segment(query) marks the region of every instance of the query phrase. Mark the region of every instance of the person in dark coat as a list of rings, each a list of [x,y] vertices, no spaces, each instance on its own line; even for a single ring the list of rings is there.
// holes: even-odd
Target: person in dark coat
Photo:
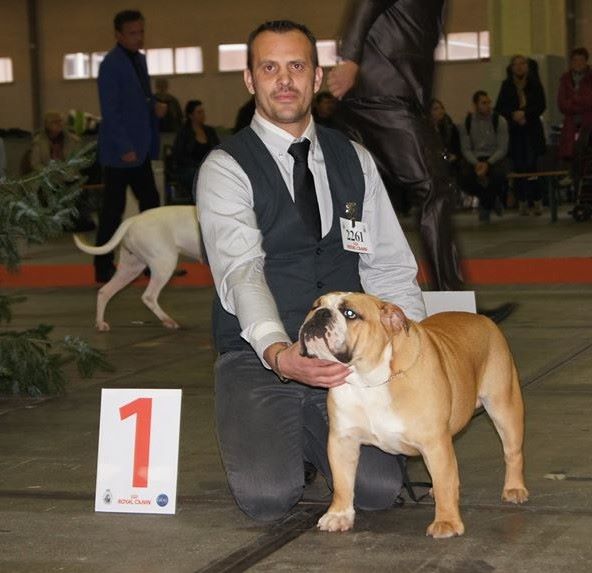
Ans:
[[[456,180],[458,172],[459,161],[461,157],[461,148],[459,131],[452,119],[448,114],[443,103],[439,100],[435,98],[431,100],[429,107],[431,124],[437,133],[445,153],[445,158],[450,168],[451,174]]]
[[[559,145],[559,156],[563,159],[569,161],[573,159],[575,143],[582,129],[592,130],[592,71],[588,63],[590,53],[584,48],[577,48],[571,51],[570,60],[570,69],[563,74],[560,80],[557,100],[560,111],[564,114],[564,118]]]
[[[334,119],[337,103],[337,99],[328,91],[320,91],[315,95],[312,111],[315,122],[326,127],[334,128],[338,128],[335,122],[335,117]]]
[[[186,193],[191,196],[195,174],[203,160],[211,150],[220,143],[219,138],[214,128],[205,124],[205,110],[200,100],[189,100],[185,107],[186,121],[176,136],[173,146],[173,157],[177,179]]]
[[[328,88],[341,102],[338,112],[346,133],[366,146],[373,154],[392,202],[399,212],[408,212],[407,193],[412,193],[419,202],[419,229],[431,277],[432,287],[438,290],[461,290],[463,283],[460,267],[460,257],[455,243],[452,222],[452,212],[454,205],[454,189],[438,135],[430,124],[426,111],[431,97],[434,64],[433,53],[440,37],[445,0],[360,0],[352,5],[341,40],[341,55],[343,59],[329,74]]]
[[[546,147],[544,131],[540,117],[546,109],[545,93],[538,74],[538,66],[535,61],[522,55],[515,55],[507,69],[507,77],[502,83],[494,109],[507,120],[509,128],[509,156],[515,173],[530,173],[538,171],[539,158],[545,153]],[[515,187],[519,203],[519,213],[528,216],[528,206],[533,205],[536,216],[542,214],[542,183],[540,179],[525,179],[515,179]]]
[[[254,97],[250,97],[239,109],[236,117],[234,126],[232,130],[232,134],[238,133],[242,129],[249,126],[254,114],[256,105]]]
[[[140,11],[126,10],[117,14],[113,20],[117,45],[106,55],[99,68],[98,87],[102,119],[98,138],[99,160],[104,172],[105,187],[96,241],[97,245],[102,245],[108,241],[119,226],[125,209],[126,191],[128,184],[138,200],[140,211],[158,207],[160,200],[151,165],[151,159],[157,159],[159,152],[158,120],[166,114],[166,105],[157,101],[152,94],[145,56],[141,52],[144,40],[144,19]],[[108,282],[114,274],[113,253],[95,256],[95,282]]]
[[[167,79],[162,77],[155,80],[155,85],[156,91],[155,96],[156,100],[163,103],[167,106],[165,115],[160,119],[159,126],[160,133],[177,133],[182,126],[183,122],[183,113],[178,99],[169,92],[169,84]]]

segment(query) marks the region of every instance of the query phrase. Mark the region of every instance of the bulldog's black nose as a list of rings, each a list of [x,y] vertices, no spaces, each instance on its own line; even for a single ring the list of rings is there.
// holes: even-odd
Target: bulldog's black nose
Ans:
[[[299,337],[301,348],[301,356],[315,357],[307,351],[306,342],[312,339],[319,338],[323,338],[332,324],[334,319],[331,311],[326,308],[320,308],[314,313],[308,321],[304,324],[300,330]]]
[[[326,308],[322,308],[318,310],[317,310],[313,318],[313,320],[320,322],[326,322],[331,319],[332,314],[330,310]]]
[[[332,324],[333,316],[330,310],[326,308],[319,308],[314,314],[303,326],[302,332],[307,338],[316,337],[323,337],[328,327]]]

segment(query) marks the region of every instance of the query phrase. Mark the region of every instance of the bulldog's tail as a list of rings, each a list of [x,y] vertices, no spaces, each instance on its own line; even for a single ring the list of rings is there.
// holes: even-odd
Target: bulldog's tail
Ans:
[[[77,247],[84,252],[93,255],[102,255],[114,250],[124,237],[129,227],[134,223],[137,215],[128,218],[124,220],[107,243],[101,246],[93,246],[85,242],[79,234],[73,234],[73,239]]]

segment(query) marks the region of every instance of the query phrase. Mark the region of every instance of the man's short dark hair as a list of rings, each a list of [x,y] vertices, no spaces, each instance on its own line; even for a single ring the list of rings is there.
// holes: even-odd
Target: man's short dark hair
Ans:
[[[145,20],[141,12],[137,10],[123,10],[115,15],[113,22],[114,24],[114,29],[119,32],[121,32],[123,28],[123,24],[130,22],[135,22],[141,20]]]
[[[577,47],[572,50],[570,54],[570,59],[574,58],[576,56],[582,56],[587,62],[589,59],[589,54],[588,50],[584,47]]]
[[[262,24],[250,33],[247,42],[247,67],[252,73],[252,45],[256,37],[260,34],[267,31],[278,33],[286,33],[292,31],[298,31],[304,34],[309,41],[312,49],[312,54],[313,64],[315,68],[318,66],[318,54],[316,46],[316,38],[306,26],[289,20],[275,20],[273,21],[268,21]]]
[[[476,104],[477,104],[480,98],[483,97],[488,97],[488,93],[486,91],[482,90],[479,90],[475,92],[472,98],[473,103]]]

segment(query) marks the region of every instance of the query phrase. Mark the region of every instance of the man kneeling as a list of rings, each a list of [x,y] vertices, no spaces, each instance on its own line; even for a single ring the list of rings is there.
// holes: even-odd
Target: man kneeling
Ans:
[[[215,365],[216,421],[220,450],[230,488],[240,508],[250,517],[267,521],[280,519],[301,499],[305,481],[303,463],[309,462],[323,474],[331,487],[331,474],[327,456],[327,390],[343,384],[350,371],[347,365],[301,356],[297,340],[299,328],[315,298],[333,290],[366,291],[401,305],[409,317],[420,321],[426,313],[416,280],[417,266],[369,152],[336,131],[314,124],[311,114],[311,101],[323,82],[313,35],[306,27],[286,20],[265,23],[250,35],[248,43],[248,68],[243,75],[248,91],[255,96],[256,110],[251,125],[223,142],[202,164],[196,188],[202,233],[217,291],[213,317],[214,337],[219,356]],[[357,507],[369,510],[391,507],[401,488],[401,472],[396,457],[369,445],[362,450],[356,484]],[[347,243],[347,231],[355,230],[362,243]]]

